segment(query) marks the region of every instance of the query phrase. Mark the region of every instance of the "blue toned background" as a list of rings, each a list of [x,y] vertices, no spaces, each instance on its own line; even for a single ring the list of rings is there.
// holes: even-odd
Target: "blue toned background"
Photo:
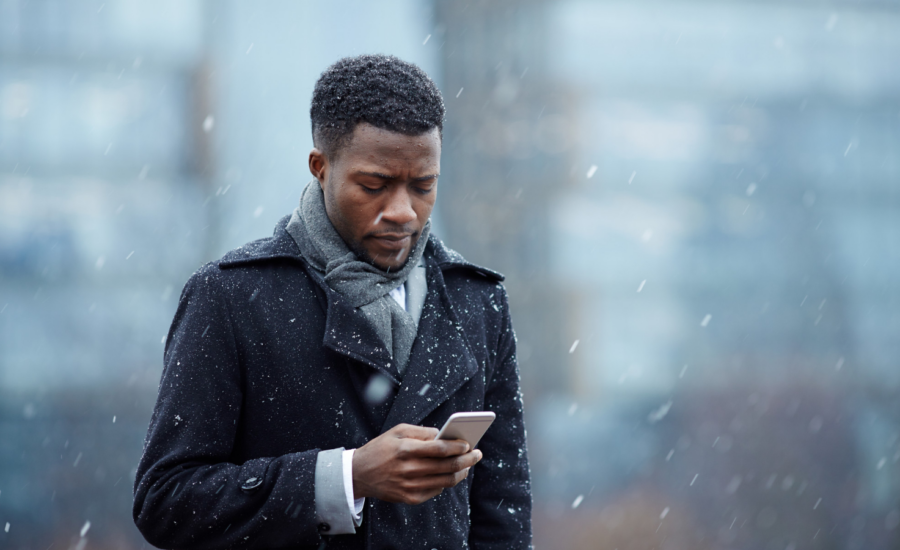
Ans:
[[[537,548],[787,549],[892,549],[900,546],[900,76],[900,4],[892,1],[591,1],[553,0],[321,2],[0,0],[0,546],[17,549],[145,547],[130,518],[132,478],[161,375],[162,343],[182,286],[196,267],[247,241],[269,235],[277,219],[293,210],[308,176],[309,98],[318,74],[341,56],[376,52],[393,54],[423,66],[443,91],[448,110],[435,232],[469,259],[506,273],[518,336],[534,487]]]

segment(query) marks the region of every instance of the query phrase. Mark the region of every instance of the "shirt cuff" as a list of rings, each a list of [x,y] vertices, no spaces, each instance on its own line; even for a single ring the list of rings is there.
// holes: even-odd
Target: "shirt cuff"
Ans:
[[[347,503],[353,517],[354,522],[357,527],[361,525],[362,519],[361,515],[364,507],[365,497],[354,499],[354,495],[352,471],[352,460],[355,449],[351,449],[342,451],[343,473],[343,484]]]
[[[315,496],[317,521],[328,525],[327,535],[354,534],[357,526],[361,524],[361,518],[358,518],[353,506],[348,506],[347,492],[345,488],[345,482],[343,448],[339,448],[318,452],[315,476]],[[351,472],[350,496],[352,500],[352,474]]]

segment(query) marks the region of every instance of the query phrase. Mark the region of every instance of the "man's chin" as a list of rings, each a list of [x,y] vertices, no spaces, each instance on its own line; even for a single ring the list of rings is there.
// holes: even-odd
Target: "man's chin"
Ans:
[[[410,257],[410,251],[405,251],[402,260],[397,258],[396,255],[374,254],[361,247],[354,251],[359,259],[372,265],[383,271],[394,272],[398,271],[404,268]]]
[[[405,258],[401,261],[392,261],[386,262],[384,257],[372,259],[364,260],[378,268],[384,271],[389,271],[394,272],[403,269],[409,260],[409,254],[407,253]]]

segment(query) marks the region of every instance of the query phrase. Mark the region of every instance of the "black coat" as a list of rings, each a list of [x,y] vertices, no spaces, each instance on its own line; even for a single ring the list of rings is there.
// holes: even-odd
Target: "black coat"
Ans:
[[[432,236],[425,251],[428,292],[408,366],[401,382],[374,330],[307,264],[286,228],[287,216],[279,222],[273,237],[246,244],[198,270],[185,285],[166,343],[162,380],[135,481],[134,522],[150,543],[163,548],[320,548],[389,549],[529,548],[531,539],[531,496],[514,336],[501,275],[469,263]],[[328,535],[315,519],[314,483],[317,452],[334,448],[357,448],[400,423],[440,427],[454,411],[494,410],[497,418],[478,446],[485,456],[459,485],[420,505],[393,504],[368,497],[361,526],[355,535]],[[395,384],[384,404],[368,406],[363,398],[369,377],[380,372]]]

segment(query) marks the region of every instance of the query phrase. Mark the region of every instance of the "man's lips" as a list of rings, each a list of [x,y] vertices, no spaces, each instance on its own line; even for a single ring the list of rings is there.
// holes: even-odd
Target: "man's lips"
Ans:
[[[399,250],[408,247],[411,240],[412,234],[380,234],[368,237],[373,240],[383,248],[393,250]]]

